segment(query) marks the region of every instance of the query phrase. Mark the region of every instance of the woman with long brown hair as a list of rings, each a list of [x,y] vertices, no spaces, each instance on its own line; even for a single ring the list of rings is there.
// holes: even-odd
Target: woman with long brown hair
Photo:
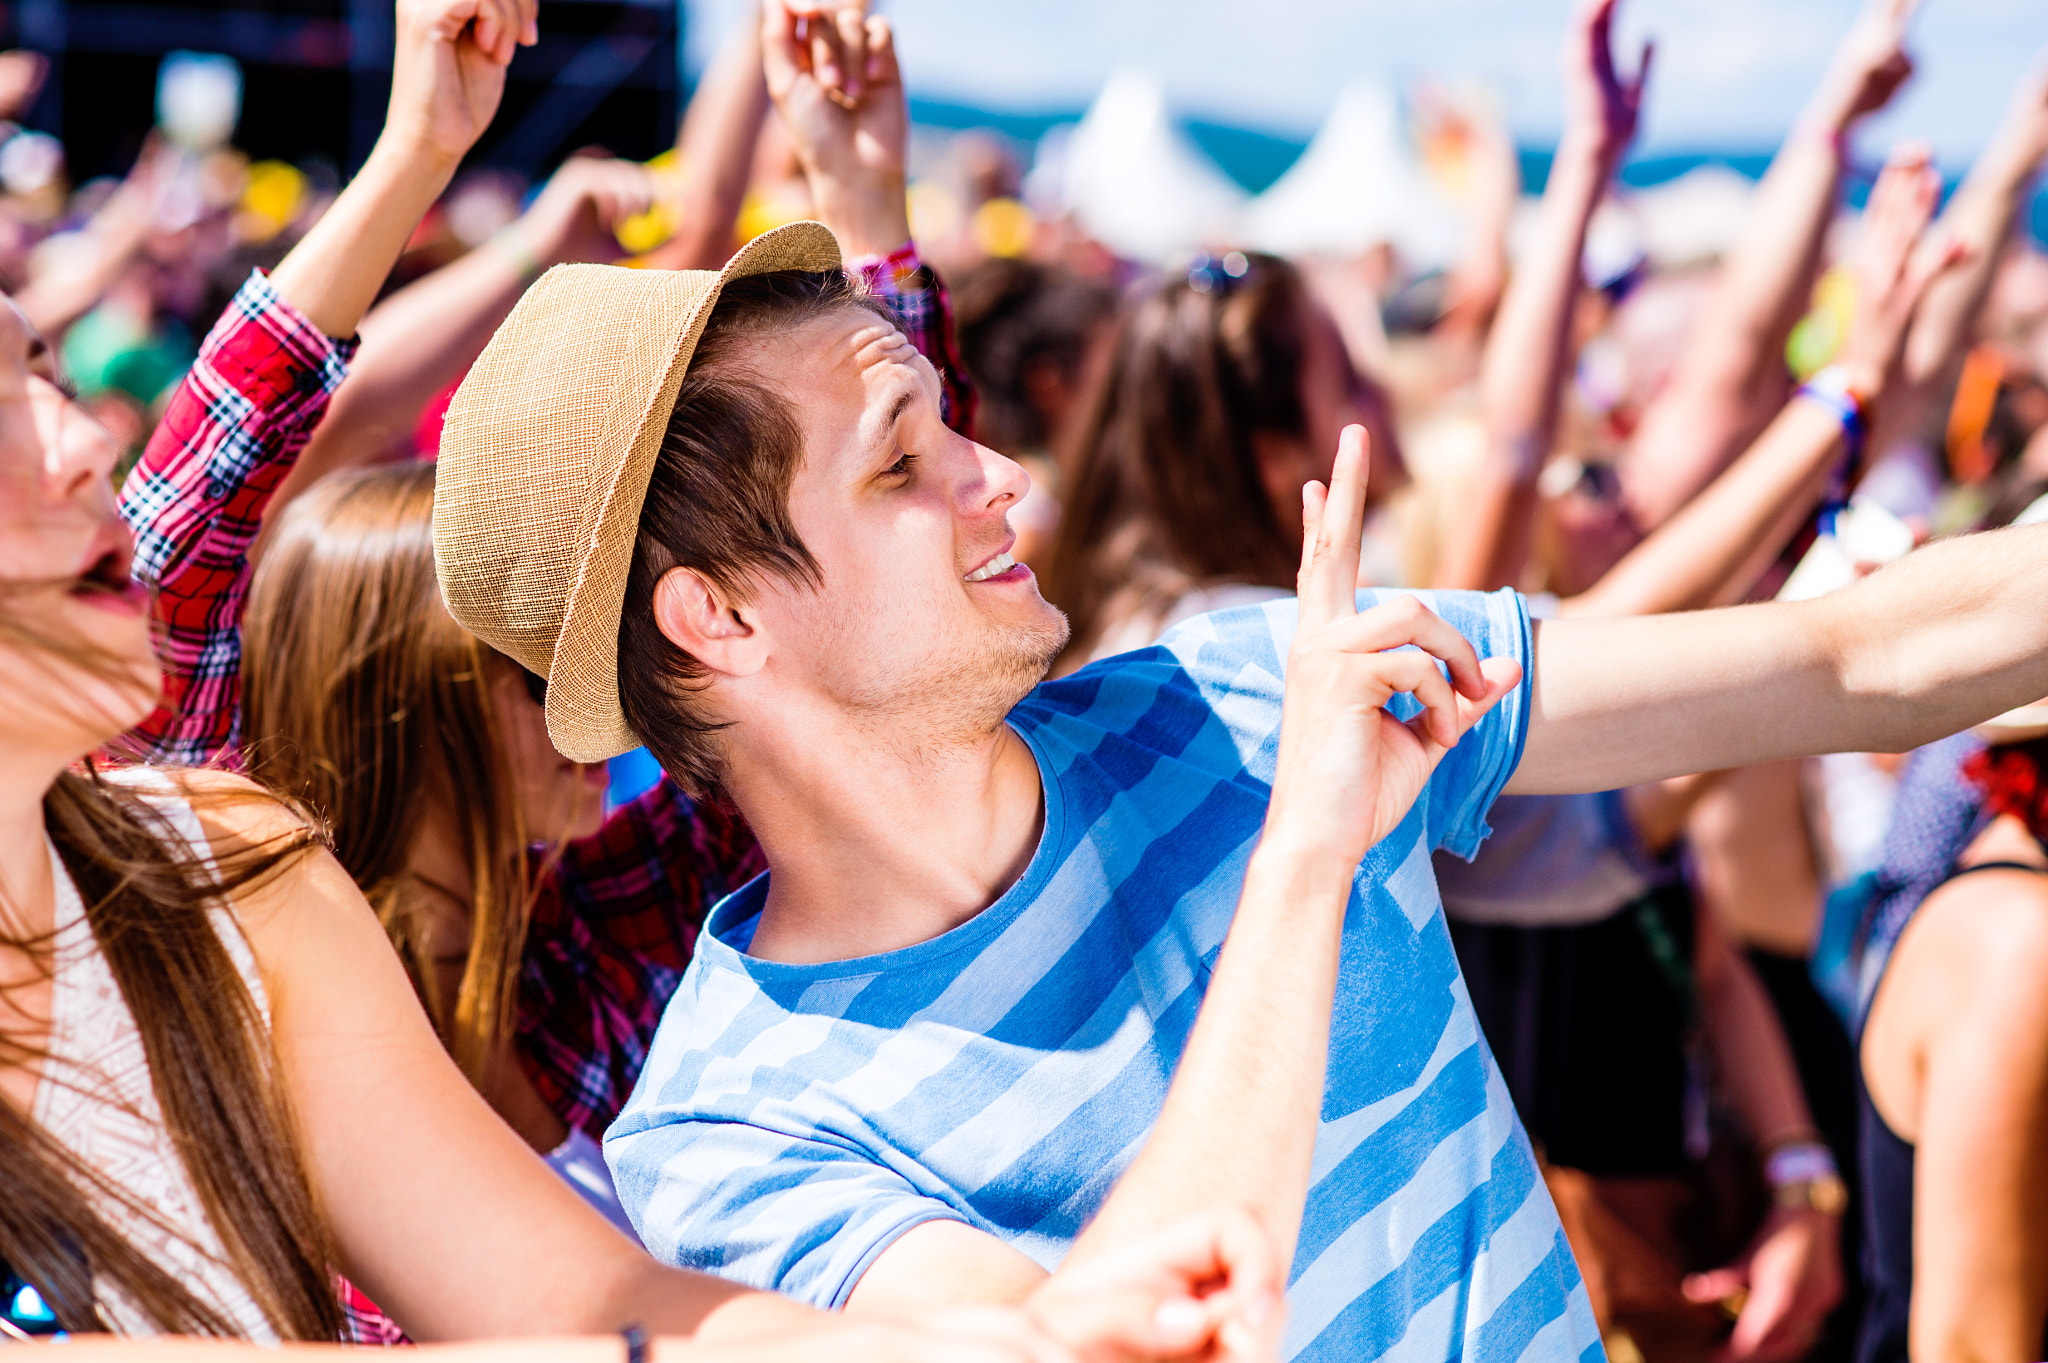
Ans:
[[[1310,480],[1327,480],[1339,431],[1359,421],[1372,433],[1374,498],[1393,490],[1405,476],[1384,393],[1354,368],[1333,317],[1311,294],[1299,270],[1274,256],[1234,251],[1198,259],[1140,296],[1118,328],[1108,372],[1092,399],[1063,479],[1062,516],[1044,593],[1068,615],[1073,634],[1054,671],[1151,643],[1165,627],[1190,615],[1292,594],[1301,536],[1299,488]]]

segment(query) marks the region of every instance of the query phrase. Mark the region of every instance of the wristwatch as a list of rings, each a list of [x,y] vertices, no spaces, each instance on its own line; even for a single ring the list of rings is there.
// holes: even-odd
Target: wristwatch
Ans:
[[[1772,1191],[1774,1206],[1789,1210],[1813,1210],[1828,1216],[1839,1216],[1848,1208],[1848,1190],[1826,1145],[1814,1139],[1795,1139],[1779,1146],[1770,1152],[1765,1161],[1764,1176]]]
[[[1849,1200],[1847,1187],[1839,1175],[1832,1173],[1813,1178],[1798,1180],[1776,1186],[1773,1190],[1773,1200],[1776,1207],[1789,1210],[1812,1210],[1828,1216],[1840,1217],[1847,1208]]]

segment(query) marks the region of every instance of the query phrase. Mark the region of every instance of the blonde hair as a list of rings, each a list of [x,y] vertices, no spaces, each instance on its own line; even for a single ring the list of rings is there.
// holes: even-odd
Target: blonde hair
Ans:
[[[251,774],[310,809],[326,823],[337,856],[374,907],[452,1055],[473,1084],[480,1084],[494,1054],[511,1033],[515,991],[536,877],[490,691],[495,670],[512,666],[449,617],[440,598],[432,552],[433,467],[413,463],[339,473],[324,479],[287,510],[253,580],[243,627],[244,750]],[[429,801],[445,801],[455,821],[471,889],[469,946],[455,996],[446,999],[428,949],[433,893],[406,865]]]

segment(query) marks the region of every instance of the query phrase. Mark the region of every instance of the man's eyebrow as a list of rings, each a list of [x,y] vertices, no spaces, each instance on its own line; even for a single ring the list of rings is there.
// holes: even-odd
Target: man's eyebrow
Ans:
[[[915,389],[907,388],[900,392],[893,401],[885,418],[878,426],[875,441],[877,445],[889,439],[901,417],[913,402],[916,396]]]

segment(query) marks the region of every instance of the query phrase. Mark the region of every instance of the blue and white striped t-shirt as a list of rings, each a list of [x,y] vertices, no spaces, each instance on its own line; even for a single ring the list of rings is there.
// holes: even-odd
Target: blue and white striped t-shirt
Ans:
[[[926,1220],[953,1219],[994,1234],[1051,1269],[1136,1155],[1157,1117],[1233,913],[1269,798],[1295,604],[1289,600],[1192,619],[1152,648],[1110,659],[1033,690],[1009,716],[1041,768],[1046,809],[1041,843],[1021,879],[985,912],[938,938],[883,955],[816,965],[777,964],[745,955],[767,890],[764,876],[718,905],[663,1019],[636,1091],[605,1141],[622,1199],[655,1257],[828,1307],[842,1306],[867,1267],[902,1233]],[[1407,818],[1363,862],[1346,922],[1321,1128],[1289,1295],[1288,1358],[1444,1360],[1601,1359],[1588,1299],[1511,1101],[1477,1027],[1439,906],[1430,853],[1441,846],[1469,857],[1487,831],[1483,816],[1519,759],[1530,697],[1526,681],[1449,753]],[[1530,629],[1519,597],[1505,593],[1423,595],[1481,651],[1529,663]]]

